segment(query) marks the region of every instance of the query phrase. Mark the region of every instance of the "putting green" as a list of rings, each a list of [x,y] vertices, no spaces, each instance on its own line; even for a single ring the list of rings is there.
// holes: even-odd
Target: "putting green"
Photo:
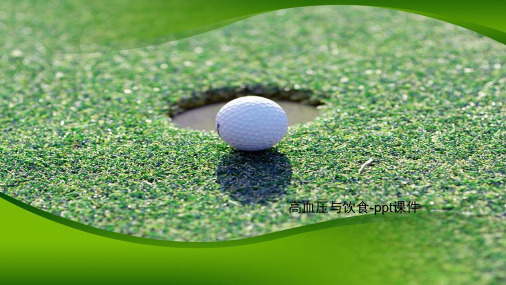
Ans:
[[[226,240],[258,235],[345,216],[345,214],[288,214],[289,201],[363,201],[371,205],[407,200],[415,201],[426,208],[492,217],[505,213],[506,130],[505,125],[506,52],[503,45],[470,31],[428,18],[383,9],[356,7],[310,7],[267,13],[194,37],[157,46],[107,53],[81,54],[50,54],[43,49],[31,54],[21,52],[22,42],[0,58],[0,188],[3,193],[54,214],[95,227],[132,235],[172,240],[201,241]],[[182,102],[209,90],[256,85],[269,90],[311,90],[309,97],[324,103],[322,115],[313,122],[291,127],[286,137],[274,150],[261,154],[235,153],[213,133],[177,129],[167,115]],[[498,249],[500,236],[491,240],[491,250]],[[372,157],[373,162],[359,173],[360,167]],[[476,237],[478,245],[483,237]]]

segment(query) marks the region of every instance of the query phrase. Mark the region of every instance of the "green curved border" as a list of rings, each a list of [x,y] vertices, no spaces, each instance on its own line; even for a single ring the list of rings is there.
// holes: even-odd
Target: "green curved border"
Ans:
[[[125,49],[137,48],[150,45],[155,45],[187,38],[218,29],[248,18],[278,10],[304,7],[323,6],[359,6],[370,7],[394,10],[415,14],[454,24],[488,37],[501,43],[506,44],[506,21],[503,21],[505,25],[495,27],[473,21],[467,21],[456,18],[446,13],[439,14],[422,9],[402,8],[403,6],[410,7],[409,3],[400,3],[404,1],[341,1],[313,1],[315,4],[308,4],[312,0],[304,0],[302,4],[298,5],[287,5],[277,9],[268,9],[252,13],[236,15],[221,21],[215,22],[184,31],[168,32],[162,35],[149,40],[138,41],[132,40],[124,42],[114,43],[108,42],[106,46],[102,46],[105,50],[110,49],[116,50]],[[398,4],[398,6],[388,6],[391,4]],[[368,4],[361,4],[364,2],[372,2]],[[315,3],[323,2],[326,4],[317,4]],[[436,1],[427,1],[429,4]],[[85,48],[84,52],[89,52]],[[415,1],[406,1],[409,2],[417,2]],[[506,6],[504,9],[506,14]]]
[[[0,198],[29,212],[46,219],[59,224],[78,230],[99,236],[122,241],[155,246],[186,248],[208,248],[227,247],[252,244],[264,242],[304,233],[335,227],[340,227],[344,226],[377,222],[373,215],[363,215],[344,218],[313,224],[298,227],[267,234],[248,238],[234,240],[213,242],[189,242],[162,240],[132,236],[100,229],[67,219],[47,212],[19,201],[0,192]]]
[[[125,239],[117,235],[103,235],[101,230],[82,231],[82,228],[69,226],[69,221],[51,216],[63,224],[31,212],[42,212],[29,206],[21,205],[13,199],[2,196],[0,203],[0,284],[34,283],[67,284],[113,283],[135,284],[151,282],[174,284],[336,284],[360,283],[373,284],[426,284],[473,283],[483,272],[476,268],[476,264],[483,261],[474,255],[481,250],[478,245],[455,241],[453,237],[455,230],[468,230],[466,223],[479,222],[476,217],[456,217],[441,215],[407,215],[373,216],[375,221],[362,223],[359,219],[345,219],[307,226],[257,238],[219,243],[201,244],[166,242],[130,242],[137,239]],[[486,231],[486,227],[477,226],[474,230],[480,232]],[[454,240],[449,245],[445,240]],[[456,259],[453,253],[460,253]]]
[[[482,25],[477,23],[473,23],[465,21],[457,20],[447,16],[442,16],[434,14],[421,11],[417,11],[400,9],[395,9],[397,10],[417,14],[428,17],[443,21],[449,23],[454,24],[473,31],[486,36],[497,41],[501,43],[506,44],[506,32]]]
[[[49,50],[65,51],[64,46],[68,45],[79,51],[92,52],[99,50],[133,48],[176,40],[206,32],[255,15],[281,9],[310,6],[333,5],[353,5],[392,9],[422,15],[455,24],[474,31],[506,44],[506,22],[504,18],[506,11],[506,2],[499,0],[482,0],[478,2],[450,0],[443,1],[429,0],[423,1],[389,0],[251,0],[236,2],[225,0],[154,0],[148,1],[126,0],[89,0],[85,1],[59,0],[63,4],[60,10],[36,0],[24,0],[33,1],[36,5],[24,7],[22,11],[29,18],[34,18],[39,25],[31,27],[42,37],[41,41]],[[22,39],[24,33],[16,30],[24,27],[15,21],[6,21],[7,26],[15,31],[8,36]],[[74,35],[64,44],[60,44],[57,39],[64,34]],[[96,10],[96,14],[79,13],[81,8]],[[66,17],[56,17],[59,13],[67,13]],[[57,18],[56,23],[51,23],[45,19],[55,20]]]
[[[459,232],[469,234],[498,233],[501,224],[485,222],[476,217],[456,217],[446,220],[444,215],[435,216],[431,219],[420,219],[426,215],[403,216],[360,216],[314,224],[257,237],[223,242],[207,243],[190,243],[147,239],[115,233],[91,227],[50,214],[0,193],[0,284],[22,283],[109,283],[113,282],[132,283],[160,282],[182,284],[259,284],[274,283],[278,284],[313,283],[421,284],[476,283],[480,275],[489,275],[494,268],[477,269],[483,262],[479,247],[489,245],[470,244],[454,234]],[[261,0],[244,2],[249,8],[240,10],[227,9],[225,14],[208,21],[196,18],[192,10],[176,9],[171,12],[185,15],[184,21],[191,21],[193,25],[158,30],[158,36],[137,41],[135,35],[123,38],[127,44],[123,48],[136,47],[189,36],[224,25],[227,20],[244,18],[249,15],[280,9],[302,6],[329,4],[375,6],[420,14],[462,26],[506,44],[506,1],[483,0],[478,2],[448,1],[369,0],[325,1]],[[491,266],[504,259],[504,250],[499,248],[487,263]],[[220,11],[227,1],[207,0],[213,11]],[[504,274],[488,283],[501,285],[506,279]],[[104,43],[109,39],[96,35],[97,42]],[[131,27],[124,25],[126,32]],[[194,0],[195,4],[205,0]],[[458,259],[453,255],[459,253]]]

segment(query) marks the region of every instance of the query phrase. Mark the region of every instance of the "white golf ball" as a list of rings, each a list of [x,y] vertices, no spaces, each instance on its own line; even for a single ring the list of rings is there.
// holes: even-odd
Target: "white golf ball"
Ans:
[[[235,99],[231,101],[221,108],[216,117],[216,129],[220,137],[226,142],[236,149],[246,151],[258,151],[267,149],[280,142],[286,133],[288,128],[288,121],[286,113],[276,102],[262,97],[254,96],[246,96]]]

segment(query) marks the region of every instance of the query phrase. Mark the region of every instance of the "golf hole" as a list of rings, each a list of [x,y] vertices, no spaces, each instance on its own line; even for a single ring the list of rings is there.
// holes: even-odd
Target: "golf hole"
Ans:
[[[239,97],[250,95],[265,97],[275,101],[284,109],[288,117],[289,125],[292,125],[309,122],[313,120],[320,115],[320,109],[316,108],[323,104],[310,95],[314,94],[308,90],[295,90],[287,88],[268,87],[258,86],[244,86],[235,88],[224,88],[209,90],[202,92],[195,92],[190,96],[184,98],[177,104],[172,107],[169,115],[178,127],[206,131],[215,131],[215,118],[220,109],[229,101]]]

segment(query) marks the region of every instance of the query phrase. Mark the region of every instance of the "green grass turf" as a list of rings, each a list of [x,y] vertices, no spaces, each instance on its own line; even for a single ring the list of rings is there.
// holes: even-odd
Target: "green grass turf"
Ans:
[[[415,15],[379,9],[352,7],[322,7],[297,9],[265,14],[198,36],[157,46],[114,52],[86,54],[51,54],[43,49],[33,53],[16,53],[23,45],[14,46],[0,57],[0,188],[3,193],[57,215],[100,228],[133,235],[174,240],[199,241],[226,240],[258,235],[344,216],[335,214],[292,215],[287,212],[291,200],[365,201],[369,204],[391,203],[400,200],[415,200],[425,207],[493,218],[493,225],[504,225],[506,168],[505,124],[506,50],[502,44],[455,26]],[[313,122],[291,127],[286,137],[273,151],[262,154],[235,153],[214,133],[177,129],[166,114],[195,91],[242,85],[259,85],[312,90],[315,98],[325,103],[322,116]],[[358,174],[359,167],[371,157],[375,161]],[[502,236],[493,235],[492,248],[504,241]],[[482,240],[482,229],[476,228],[476,243]]]

